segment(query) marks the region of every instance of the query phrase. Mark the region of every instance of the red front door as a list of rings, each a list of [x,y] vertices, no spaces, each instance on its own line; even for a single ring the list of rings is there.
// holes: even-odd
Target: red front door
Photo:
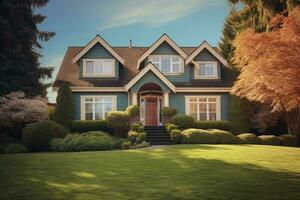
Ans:
[[[147,97],[145,100],[145,125],[148,126],[157,126],[158,124],[158,101],[157,97]]]

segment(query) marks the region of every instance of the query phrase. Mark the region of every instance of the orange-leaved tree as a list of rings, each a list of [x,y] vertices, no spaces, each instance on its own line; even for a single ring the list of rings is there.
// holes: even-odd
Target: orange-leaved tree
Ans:
[[[273,30],[269,32],[258,33],[251,29],[248,29],[240,33],[233,43],[236,49],[233,61],[240,70],[240,74],[232,89],[231,93],[251,101],[255,101],[270,104],[274,110],[280,111],[284,113],[289,133],[295,135],[299,140],[300,130],[300,7],[297,7],[288,17],[280,16],[276,16],[273,21]]]

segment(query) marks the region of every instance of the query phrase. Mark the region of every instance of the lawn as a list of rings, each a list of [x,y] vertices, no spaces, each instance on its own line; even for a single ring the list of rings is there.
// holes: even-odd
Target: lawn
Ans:
[[[6,200],[25,199],[31,200],[58,199],[86,200],[111,199],[121,200],[126,199],[212,199],[254,199],[287,200],[300,199],[300,149],[296,148],[254,145],[177,145],[175,146],[159,147],[135,150],[119,151],[93,152],[65,153],[34,153],[10,155],[0,155],[0,199]]]

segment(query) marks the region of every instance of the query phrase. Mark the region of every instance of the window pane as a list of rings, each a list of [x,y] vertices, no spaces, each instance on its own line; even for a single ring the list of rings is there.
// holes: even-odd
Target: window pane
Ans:
[[[108,74],[113,74],[113,67],[114,69],[113,62],[111,61],[104,61],[103,64],[103,73]]]
[[[199,101],[202,102],[207,102],[207,98],[200,98]]]
[[[92,113],[93,111],[93,104],[91,103],[85,103],[85,113]]]
[[[205,69],[205,75],[208,76],[214,76],[214,67],[210,66],[206,66]]]
[[[209,112],[216,112],[216,103],[209,103]]]
[[[204,64],[200,64],[200,68],[199,73],[200,76],[205,76],[206,75],[205,72],[205,65]]]
[[[216,113],[210,113],[209,116],[209,120],[215,121],[216,119]]]
[[[173,71],[172,72],[176,73],[180,72],[180,64],[179,63],[177,64],[178,63],[173,63]]]
[[[190,97],[189,100],[189,102],[197,102],[197,98],[193,97]]]
[[[99,120],[103,119],[103,103],[95,103],[95,120]]]
[[[92,61],[86,61],[86,73],[89,74],[93,74],[94,72],[94,62]]]
[[[107,102],[112,103],[112,97],[103,97],[104,102]]]
[[[206,121],[207,119],[207,114],[205,113],[200,113],[200,121]]]
[[[172,62],[179,62],[179,57],[172,57]]]
[[[85,113],[85,120],[93,120],[93,113]]]
[[[95,73],[103,73],[103,62],[99,60],[95,63]]]
[[[85,102],[93,102],[93,98],[85,98]]]
[[[200,102],[199,107],[200,112],[202,112],[206,113],[207,111],[207,104],[205,103],[201,103]]]
[[[211,102],[216,102],[216,98],[208,98],[208,101]]]
[[[192,116],[196,121],[197,119],[197,103],[190,103],[189,106],[190,106],[189,110],[190,112],[190,116]]]
[[[162,57],[161,60],[161,71],[164,72],[171,72],[171,64],[170,60],[171,61],[170,57]]]

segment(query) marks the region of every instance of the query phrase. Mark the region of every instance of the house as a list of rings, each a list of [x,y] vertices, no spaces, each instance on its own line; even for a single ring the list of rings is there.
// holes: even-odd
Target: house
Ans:
[[[161,111],[162,107],[171,107],[176,109],[178,114],[185,114],[193,116],[196,120],[228,120],[229,98],[229,92],[234,80],[234,76],[226,61],[222,56],[217,48],[211,46],[205,41],[197,47],[179,47],[168,35],[164,34],[149,47],[134,47],[130,45],[127,47],[111,47],[103,38],[98,35],[85,46],[81,47],[76,47],[72,46],[68,48],[53,86],[54,88],[58,88],[62,82],[68,82],[71,86],[74,97],[75,111],[74,119],[79,120],[99,120],[104,119],[109,111],[118,110],[125,110],[128,105],[139,105],[140,109],[140,120],[144,125],[153,126],[162,125],[162,119]]]

